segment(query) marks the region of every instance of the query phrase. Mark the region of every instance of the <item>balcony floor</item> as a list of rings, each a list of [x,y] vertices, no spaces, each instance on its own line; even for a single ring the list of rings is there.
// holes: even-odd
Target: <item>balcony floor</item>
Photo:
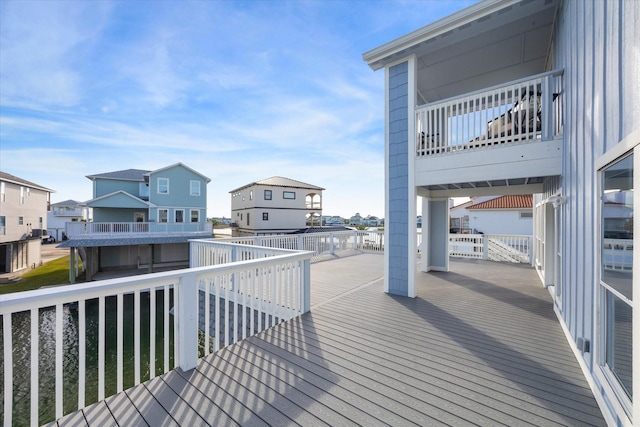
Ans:
[[[178,369],[60,419],[58,426],[103,425],[335,425],[506,425],[511,426],[606,425],[555,316],[549,294],[542,287],[534,270],[527,266],[489,262],[452,260],[450,273],[417,273],[417,299],[394,297],[382,292],[383,256],[376,254],[361,254],[312,264],[312,312],[200,360],[196,369],[186,372]]]

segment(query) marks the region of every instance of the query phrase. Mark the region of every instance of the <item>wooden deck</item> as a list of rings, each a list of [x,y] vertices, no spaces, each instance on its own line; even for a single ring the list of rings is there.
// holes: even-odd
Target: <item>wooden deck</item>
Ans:
[[[417,299],[388,296],[382,290],[383,255],[364,254],[312,264],[312,312],[200,360],[197,368],[188,372],[173,371],[58,420],[59,426],[124,426],[323,425],[388,425],[573,426],[590,425],[606,425],[552,310],[551,299],[530,267],[478,261],[452,261],[450,273],[417,273]]]

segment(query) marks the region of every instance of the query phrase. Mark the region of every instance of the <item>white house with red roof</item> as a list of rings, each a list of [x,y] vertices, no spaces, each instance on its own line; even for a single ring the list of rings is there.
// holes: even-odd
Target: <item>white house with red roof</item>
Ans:
[[[506,195],[502,196],[479,196],[450,207],[450,233],[479,233],[497,235],[522,235],[531,236],[533,232],[533,195]]]

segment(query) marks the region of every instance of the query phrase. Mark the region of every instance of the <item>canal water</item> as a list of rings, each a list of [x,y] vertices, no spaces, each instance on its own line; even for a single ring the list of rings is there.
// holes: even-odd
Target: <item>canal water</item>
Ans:
[[[14,391],[13,426],[30,425],[31,368],[30,343],[31,322],[29,311],[13,314],[13,387]],[[39,382],[39,425],[55,420],[55,306],[39,310]],[[77,410],[78,400],[78,383],[79,337],[77,304],[65,304],[63,308],[63,405],[65,414]],[[98,299],[85,301],[86,319],[85,406],[98,401]],[[116,296],[105,298],[105,397],[117,392],[117,326]],[[123,297],[123,385],[125,390],[134,385],[134,296],[130,294]],[[164,364],[164,316],[169,315],[170,368],[174,367],[173,352],[173,316],[164,312],[164,290],[156,290],[156,350],[155,364],[156,375],[161,375]],[[150,354],[150,300],[148,291],[141,293],[140,338],[141,381],[149,380]],[[3,368],[3,373],[0,377],[0,390],[4,390],[4,371],[5,366],[4,352],[0,352],[0,362]],[[169,294],[169,306],[173,307],[173,290]],[[4,405],[0,405],[0,416],[4,421]],[[0,339],[3,349],[5,341],[0,327]]]

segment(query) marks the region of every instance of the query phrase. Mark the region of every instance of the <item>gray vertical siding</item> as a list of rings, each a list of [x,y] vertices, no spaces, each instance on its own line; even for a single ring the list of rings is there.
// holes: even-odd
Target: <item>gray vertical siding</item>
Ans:
[[[388,128],[388,190],[389,216],[386,223],[389,228],[388,272],[389,293],[405,296],[408,295],[408,251],[407,246],[409,227],[407,222],[408,216],[408,199],[409,189],[408,174],[409,170],[408,155],[408,62],[404,62],[389,68],[388,81],[388,115],[389,119]]]
[[[564,139],[565,151],[563,169],[562,192],[567,199],[563,214],[563,258],[565,262],[563,269],[564,297],[562,301],[562,316],[574,340],[582,336],[593,341],[593,324],[594,284],[597,277],[592,266],[600,264],[593,251],[600,239],[595,234],[598,206],[596,159],[614,146],[637,126],[638,64],[634,64],[630,49],[638,44],[638,34],[633,17],[639,17],[640,3],[621,0],[614,0],[606,2],[565,1],[562,6],[555,40],[554,67],[565,69],[563,91],[565,111]],[[586,353],[583,358],[590,367],[593,362],[593,353]],[[630,58],[632,65],[625,63]]]

